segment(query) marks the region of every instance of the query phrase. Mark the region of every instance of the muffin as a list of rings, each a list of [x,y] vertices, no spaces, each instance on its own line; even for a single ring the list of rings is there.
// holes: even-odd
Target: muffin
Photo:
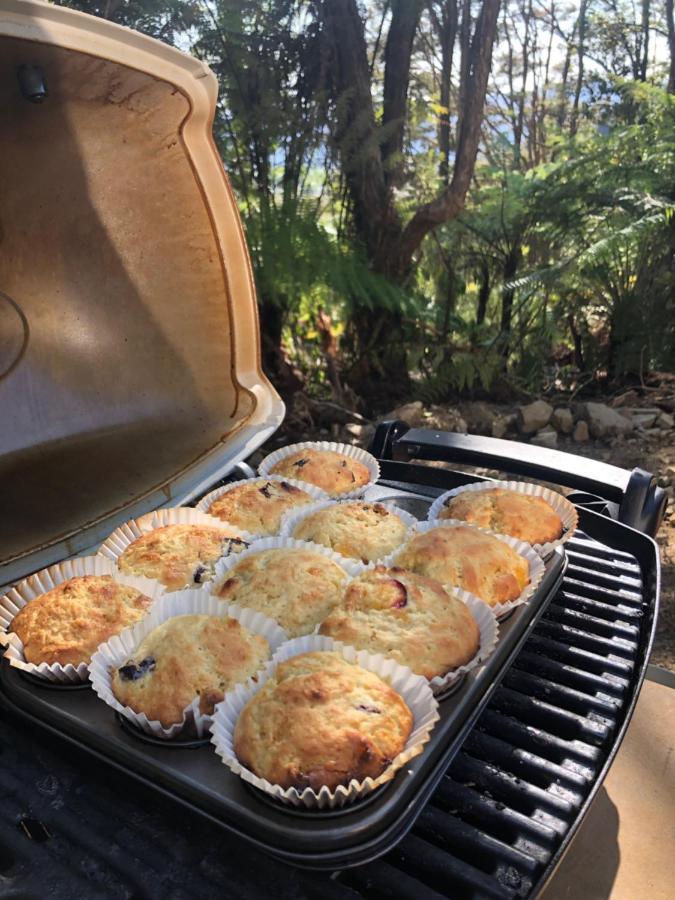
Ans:
[[[273,675],[244,707],[237,721],[234,734],[234,750],[239,761],[254,774],[286,789],[294,787],[300,791],[308,787],[318,792],[325,785],[332,791],[340,785],[348,786],[353,779],[377,778],[404,749],[413,725],[413,715],[401,696],[377,675],[347,661],[338,653],[322,651],[302,654],[279,664]]]
[[[142,535],[130,544],[116,561],[121,572],[158,579],[170,592],[211,580],[218,559],[245,549],[248,545],[234,529],[200,524],[174,524],[156,528]]]
[[[308,482],[324,490],[329,496],[338,497],[363,487],[370,482],[370,473],[368,467],[355,459],[333,451],[314,449],[310,448],[296,451],[283,458],[271,469],[269,473]]]
[[[529,563],[505,542],[471,527],[459,526],[443,526],[418,533],[405,544],[394,560],[395,565],[437,580],[444,584],[460,587],[472,593],[491,606],[516,600],[529,583]]]
[[[385,655],[430,680],[442,676],[471,660],[479,650],[480,634],[478,626],[468,609],[458,598],[449,594],[438,581],[395,567],[376,566],[348,584],[342,601],[321,625],[320,633],[357,648]]]
[[[114,581],[111,575],[88,575],[70,578],[24,606],[11,622],[11,630],[22,640],[26,662],[37,664],[44,663],[76,666],[88,662],[99,644],[141,619],[154,601],[134,588]]]
[[[275,548],[251,554],[234,565],[227,573],[226,580],[215,593],[220,598],[260,612],[278,622],[291,637],[308,634],[326,617],[341,598],[346,573],[336,562],[310,549],[294,548]]]
[[[182,615],[168,619],[148,634],[131,657],[112,673],[111,688],[116,700],[138,713],[145,713],[149,720],[159,721],[165,729],[182,721],[185,708],[199,695],[199,712],[210,715],[227,692],[259,671],[270,658],[270,648],[266,639],[249,631],[232,618],[204,615]]]
[[[503,533],[532,544],[543,544],[558,540],[563,535],[563,524],[560,516],[543,498],[524,494],[513,490],[502,488],[463,492],[448,499],[439,514],[438,519],[459,519],[497,532]]]
[[[380,559],[394,551],[405,539],[408,527],[396,513],[386,509],[382,504],[355,501],[327,506],[307,515],[293,530],[292,536],[297,539],[312,541],[323,545],[346,557],[357,559],[366,563]]]
[[[274,535],[278,533],[282,515],[289,510],[312,502],[314,498],[308,493],[284,480],[277,481],[261,479],[244,483],[228,491],[213,501],[206,511],[211,515],[254,534],[265,535]]]

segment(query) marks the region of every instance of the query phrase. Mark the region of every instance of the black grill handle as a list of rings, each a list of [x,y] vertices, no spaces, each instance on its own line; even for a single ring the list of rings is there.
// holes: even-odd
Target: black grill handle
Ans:
[[[378,426],[370,451],[379,458],[406,461],[413,458],[435,460],[493,468],[509,473],[540,479],[597,495],[619,505],[619,521],[654,537],[663,518],[667,501],[666,493],[659,488],[653,475],[639,468],[630,471],[598,461],[534,445],[475,435],[468,435],[418,428],[411,428],[401,421],[387,421]]]

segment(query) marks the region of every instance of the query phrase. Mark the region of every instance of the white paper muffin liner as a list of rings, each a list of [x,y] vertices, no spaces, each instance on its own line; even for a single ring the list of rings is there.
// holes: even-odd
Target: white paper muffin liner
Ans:
[[[514,481],[489,481],[468,484],[446,492],[437,498],[431,506],[427,517],[428,521],[446,521],[438,518],[440,513],[449,499],[465,492],[474,492],[502,488],[514,491],[529,496],[539,497],[549,504],[561,518],[564,530],[563,536],[556,541],[532,544],[534,550],[544,558],[549,557],[557,547],[562,545],[572,537],[578,525],[578,513],[576,507],[562,495],[554,491],[539,485],[531,483]]]
[[[218,561],[213,580],[204,586],[204,590],[215,595],[229,576],[229,572],[239,562],[249,556],[269,550],[276,549],[297,549],[314,552],[336,563],[345,573],[344,585],[351,579],[358,576],[365,568],[364,564],[345,558],[322,545],[312,542],[280,537],[267,537],[253,542],[250,547],[235,556],[225,557]],[[316,624],[314,631],[318,630],[320,622]],[[221,603],[225,601],[218,599]]]
[[[235,489],[247,484],[268,482],[286,482],[304,491],[316,501],[327,499],[327,495],[319,488],[311,484],[299,480],[277,475],[270,475],[244,479],[229,483],[214,490],[204,496],[194,508],[198,511],[210,515],[208,511],[211,505],[219,498]],[[269,536],[261,532],[248,532],[255,538]],[[216,516],[212,516],[225,525],[230,523],[230,527],[239,527]]]
[[[439,717],[438,704],[426,679],[414,674],[407,668],[379,654],[371,654],[318,635],[310,635],[287,641],[275,654],[269,666],[254,685],[239,686],[229,693],[216,708],[211,733],[216,752],[231,771],[253,786],[283,803],[310,809],[328,809],[339,808],[367,795],[393,779],[397,772],[413,758],[422,752]],[[272,675],[279,663],[303,653],[316,651],[337,651],[347,660],[374,673],[391,685],[405,701],[414,717],[411,733],[402,752],[398,754],[384,772],[375,779],[369,777],[360,783],[354,778],[348,786],[338,786],[334,792],[324,785],[318,792],[308,787],[301,791],[294,788],[285,789],[253,774],[239,762],[234,751],[234,731],[238,717],[246,704]]]
[[[183,615],[207,615],[233,618],[250,631],[267,639],[270,646],[271,657],[279,647],[287,641],[287,634],[277,623],[260,613],[218,600],[198,588],[163,594],[145,619],[99,646],[91,661],[89,676],[94,691],[106,704],[121,714],[146,734],[169,740],[177,736],[188,726],[193,726],[198,737],[203,737],[207,732],[213,717],[199,712],[199,695],[185,708],[182,720],[165,729],[159,721],[149,719],[145,713],[137,713],[129,707],[123,705],[113,696],[111,670],[118,667],[133,654],[144,638],[152,631],[168,619]]]
[[[93,575],[112,575],[115,581],[134,588],[156,602],[164,593],[164,587],[157,581],[139,576],[126,575],[120,572],[112,561],[99,556],[74,558],[48,567],[24,579],[8,591],[0,600],[0,646],[6,647],[4,657],[9,660],[10,665],[23,671],[56,683],[79,683],[87,680],[88,665],[85,661],[77,665],[69,664],[64,666],[59,663],[30,663],[25,660],[23,643],[17,635],[11,632],[11,621],[27,604],[66,581],[74,577]]]
[[[107,558],[116,563],[120,557],[131,544],[143,535],[158,528],[169,525],[182,524],[193,524],[208,525],[220,528],[232,528],[241,539],[249,543],[254,540],[254,536],[213,516],[189,507],[176,507],[156,510],[123,524],[113,531],[103,544],[98,549],[97,554]],[[192,589],[189,587],[178,590]],[[169,589],[163,588],[168,593]]]
[[[541,558],[530,544],[505,535],[499,534],[461,520],[445,519],[436,521],[418,522],[411,530],[409,540],[413,539],[416,534],[423,533],[438,528],[455,527],[459,526],[473,529],[488,535],[507,544],[528,561],[530,582],[516,599],[508,602],[491,605],[474,594],[454,585],[451,586],[461,598],[473,597],[490,608],[498,619],[503,618],[518,606],[527,602],[536,591],[544,575],[545,567]],[[403,545],[379,563],[388,567],[397,566],[396,558],[405,545]],[[370,564],[367,569],[375,564]]]
[[[301,521],[319,510],[348,503],[363,503],[371,506],[377,503],[384,506],[390,512],[398,516],[407,528],[406,533],[398,547],[406,541],[412,528],[420,521],[410,513],[390,503],[377,501],[367,501],[360,498],[350,500],[326,500],[304,505],[299,509],[289,510],[282,518],[280,532],[281,537],[293,537],[293,531]],[[361,562],[361,560],[356,560],[352,557],[347,557],[342,554],[338,554],[341,558],[353,561]],[[382,558],[389,555],[385,554]]]
[[[370,473],[370,478],[368,483],[353,491],[337,495],[331,499],[340,500],[360,497],[378,480],[380,473],[379,464],[375,457],[366,451],[349,444],[322,441],[320,442],[302,442],[286,446],[275,451],[264,458],[258,467],[258,471],[261,476],[267,477],[273,467],[287,456],[297,451],[305,449],[326,450],[336,452],[362,463],[367,467]]]

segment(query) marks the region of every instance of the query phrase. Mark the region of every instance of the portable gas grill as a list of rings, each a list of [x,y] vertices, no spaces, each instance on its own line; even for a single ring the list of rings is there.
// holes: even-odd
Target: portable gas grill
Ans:
[[[128,732],[87,688],[53,689],[2,664],[0,671],[0,791],[0,892],[14,897],[164,897],[229,895],[299,897],[524,897],[536,894],[559,861],[619,748],[645,673],[658,605],[659,564],[654,535],[666,500],[650,475],[510,442],[408,429],[401,422],[379,427],[372,450],[381,460],[382,478],[369,497],[395,501],[423,519],[430,502],[443,491],[477,477],[419,464],[419,459],[484,466],[572,487],[581,529],[550,559],[538,594],[503,623],[496,652],[441,705],[441,719],[423,753],[385,789],[339,813],[294,812],[266,800],[226,771],[209,747],[157,747]],[[0,448],[0,582],[5,583],[97,545],[117,524],[154,507],[193,503],[220,481],[249,473],[243,461],[279,426],[284,408],[260,368],[255,295],[237,211],[210,137],[216,81],[201,63],[134,33],[65,9],[16,0],[0,0],[0,111],[10,125],[0,144],[2,172],[11,172],[0,198],[4,250],[0,260],[0,372],[5,425]]]

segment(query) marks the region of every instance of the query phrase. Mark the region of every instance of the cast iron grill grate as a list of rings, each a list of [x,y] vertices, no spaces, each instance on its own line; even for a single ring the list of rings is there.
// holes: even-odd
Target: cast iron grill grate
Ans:
[[[230,836],[82,757],[71,766],[49,749],[43,735],[31,737],[8,722],[0,734],[0,791],[3,797],[3,820],[17,824],[11,835],[0,834],[0,895],[20,898],[72,897],[177,898],[258,896],[348,898],[517,898],[531,895],[557,856],[601,772],[625,718],[634,674],[644,655],[643,614],[648,606],[636,557],[578,534],[567,544],[569,563],[562,587],[535,628],[410,833],[381,860],[329,876],[298,870],[269,858]]]

